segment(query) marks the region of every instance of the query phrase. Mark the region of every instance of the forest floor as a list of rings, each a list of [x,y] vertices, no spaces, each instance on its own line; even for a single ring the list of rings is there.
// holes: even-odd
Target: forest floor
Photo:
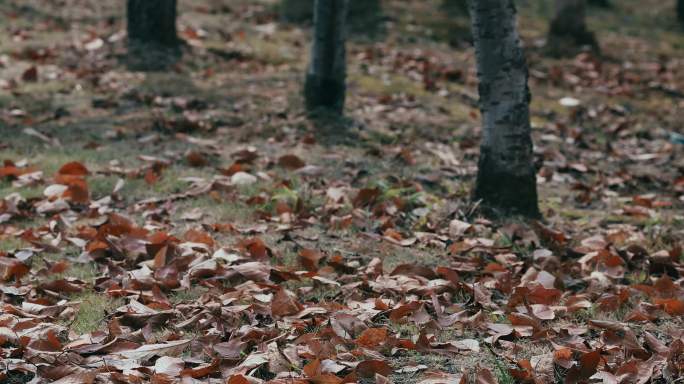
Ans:
[[[384,29],[373,36],[354,36],[349,43],[349,87],[345,120],[309,120],[303,110],[301,91],[309,44],[309,28],[279,22],[274,1],[180,0],[180,33],[186,44],[182,60],[167,72],[135,73],[125,67],[124,7],[122,3],[91,0],[11,0],[0,3],[0,159],[0,363],[0,382],[19,383],[41,378],[72,383],[113,382],[230,382],[334,383],[338,382],[453,383],[476,378],[482,382],[675,382],[684,371],[684,135],[684,31],[675,22],[672,2],[624,0],[614,9],[589,9],[589,23],[600,41],[602,54],[580,53],[564,58],[548,58],[543,43],[552,6],[541,0],[520,1],[520,29],[529,55],[532,116],[543,222],[485,220],[469,197],[476,169],[480,133],[473,51],[459,31],[468,20],[443,13],[437,0],[384,1]]]

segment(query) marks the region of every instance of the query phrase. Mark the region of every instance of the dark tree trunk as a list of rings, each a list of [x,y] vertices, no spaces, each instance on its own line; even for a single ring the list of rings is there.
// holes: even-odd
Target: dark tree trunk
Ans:
[[[380,31],[382,24],[382,8],[379,0],[349,0],[348,11],[348,18],[347,23],[351,32],[358,34],[374,35]]]
[[[441,8],[446,14],[448,19],[446,24],[448,41],[451,46],[458,47],[466,43],[469,47],[472,43],[471,23],[469,19],[470,16],[468,6],[468,0],[442,0]]]
[[[613,4],[609,1],[611,0],[588,0],[588,5],[603,8],[612,8]]]
[[[679,20],[683,27],[684,25],[684,0],[678,0],[677,5],[677,15]]]
[[[280,7],[280,15],[284,22],[299,23],[310,21],[313,19],[314,0],[281,0]]]
[[[346,16],[348,8],[348,0],[316,0],[314,7],[314,29],[310,63],[305,82],[305,95],[307,110],[311,112],[323,108],[335,113],[341,114],[344,108],[346,88],[346,53],[345,42]]]
[[[381,7],[380,0],[349,0],[348,9],[348,18],[347,22],[349,31],[354,33],[365,34],[372,34],[378,31],[381,24]],[[299,23],[309,22],[313,20],[314,0],[281,0],[280,9],[281,18],[286,22]]]
[[[548,41],[551,52],[559,55],[565,52],[572,53],[572,48],[585,46],[598,51],[598,44],[596,39],[594,33],[589,30],[586,24],[586,19],[585,0],[556,0],[555,7],[555,14],[551,22]]]
[[[538,218],[539,214],[529,112],[530,94],[528,86],[528,72],[526,60],[516,28],[516,11],[513,0],[471,0],[470,7],[479,81],[480,107],[483,121],[481,150],[474,198],[481,201],[486,210],[497,215],[521,215]]]
[[[442,8],[446,11],[451,15],[462,15],[467,16],[469,15],[468,6],[468,0],[442,0]]]
[[[145,69],[156,69],[168,66],[180,52],[180,40],[177,34],[176,24],[177,14],[177,0],[127,0],[127,23],[129,58],[135,66]]]

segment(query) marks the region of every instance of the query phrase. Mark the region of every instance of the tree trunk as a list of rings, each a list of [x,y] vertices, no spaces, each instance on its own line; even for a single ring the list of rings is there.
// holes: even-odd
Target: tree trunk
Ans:
[[[372,34],[378,31],[381,23],[381,7],[380,0],[349,0],[348,9],[348,29],[350,32],[364,34]],[[281,19],[286,22],[299,23],[304,23],[313,20],[314,0],[281,0],[280,9]]]
[[[349,0],[316,0],[314,7],[314,29],[310,63],[307,74],[304,91],[307,109],[312,112],[320,108],[324,108],[341,115],[344,107],[346,88],[346,54],[345,41],[346,17]]]
[[[683,27],[684,25],[684,0],[678,0],[677,5],[677,15],[679,20]]]
[[[470,16],[468,6],[468,0],[442,0],[441,5],[441,9],[446,13],[447,17],[446,27],[447,29],[447,37],[449,44],[454,47],[462,47],[466,42],[468,46],[472,45],[471,23],[469,19]]]
[[[588,0],[588,5],[603,8],[612,8],[613,4],[609,1],[611,0]]]
[[[313,8],[314,0],[281,0],[280,7],[280,15],[284,22],[299,23],[306,22],[312,20],[313,16]]]
[[[531,217],[539,217],[533,150],[529,112],[530,94],[528,86],[528,71],[525,57],[516,28],[516,11],[513,0],[470,0],[470,6],[479,82],[480,106],[483,121],[481,151],[474,198],[482,201],[482,206],[492,213],[500,215],[518,214]]]
[[[595,50],[599,47],[593,32],[588,30],[586,23],[585,0],[556,0],[555,7],[555,14],[551,22],[549,34],[549,44],[553,50],[559,53],[571,46],[587,46]]]
[[[449,15],[454,16],[462,15],[467,16],[469,15],[468,6],[468,0],[442,0],[442,7]]]
[[[348,20],[347,23],[351,32],[358,34],[374,35],[381,29],[382,23],[382,8],[379,0],[349,0]]]
[[[127,0],[127,24],[129,57],[133,62],[134,66],[138,66],[142,69],[151,69],[162,68],[173,62],[173,58],[180,53],[180,40],[177,34],[176,24],[177,12],[177,0]]]

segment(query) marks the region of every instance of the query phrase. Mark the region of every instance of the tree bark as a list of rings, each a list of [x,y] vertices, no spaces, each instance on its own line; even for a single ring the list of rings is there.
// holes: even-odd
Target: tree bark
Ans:
[[[442,8],[446,10],[448,14],[452,15],[462,15],[467,16],[469,15],[468,6],[468,0],[442,0]]]
[[[588,0],[588,5],[603,8],[611,8],[614,6],[613,5],[610,0]]]
[[[127,23],[129,58],[134,62],[136,66],[147,67],[151,69],[160,68],[168,65],[171,58],[179,53],[181,40],[178,38],[176,25],[177,13],[177,0],[127,0]]]
[[[516,27],[516,11],[513,0],[470,0],[470,6],[479,82],[480,106],[483,121],[481,151],[474,197],[490,212],[499,215],[521,215],[538,218],[539,214],[529,111],[530,93],[528,86],[528,68]]]
[[[310,112],[323,108],[335,113],[341,114],[344,108],[346,88],[346,50],[345,45],[346,41],[346,17],[349,0],[316,0],[314,7],[314,29],[310,63],[306,78],[304,91],[307,109]]]
[[[553,45],[552,49],[561,52],[569,45],[574,46],[587,46],[593,49],[598,49],[598,45],[594,33],[589,30],[586,24],[586,19],[585,0],[556,0],[555,7],[555,14],[551,22],[549,34],[549,44]]]
[[[468,6],[468,0],[442,0],[441,5],[441,9],[446,13],[448,20],[446,24],[448,41],[450,46],[457,47],[462,47],[466,42],[468,46],[472,45],[471,23],[469,19],[470,16]]]
[[[313,19],[314,0],[281,0],[280,7],[280,15],[284,22],[300,23],[309,21]]]
[[[163,46],[178,46],[179,44],[176,27],[177,9],[177,0],[128,0],[127,7],[128,26],[127,30],[130,41],[146,44],[151,44]]]
[[[364,34],[372,34],[378,31],[381,23],[381,7],[380,0],[349,0],[347,27],[350,32]],[[281,0],[280,9],[281,18],[286,22],[299,23],[304,23],[313,20],[314,0]]]

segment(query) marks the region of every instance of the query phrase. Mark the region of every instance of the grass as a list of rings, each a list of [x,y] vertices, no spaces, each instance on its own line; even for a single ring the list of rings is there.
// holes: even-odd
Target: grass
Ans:
[[[499,384],[515,384],[516,382],[515,378],[511,374],[506,363],[499,359],[495,358],[491,360],[490,366],[494,367],[493,372]]]
[[[39,170],[43,171],[44,177],[48,178],[56,174],[60,167],[68,162],[77,161],[82,162],[91,172],[100,167],[106,166],[110,160],[124,158],[129,154],[138,153],[130,151],[122,153],[121,148],[126,145],[116,145],[112,147],[105,147],[101,150],[85,149],[76,145],[71,144],[61,148],[51,148],[47,151],[42,143],[36,141],[31,137],[21,134],[11,138],[13,145],[13,150],[0,150],[0,158],[5,159],[20,159],[24,158],[29,159],[30,165],[35,167]],[[66,145],[71,139],[71,134],[61,135],[61,129],[58,138]],[[88,138],[83,138],[86,140],[80,144],[83,145],[87,142]]]
[[[406,323],[398,323],[400,324],[390,322],[388,325],[393,332],[397,334],[397,337],[410,338],[419,335],[420,331],[419,327],[414,324]]]
[[[174,305],[183,303],[187,303],[195,301],[208,291],[208,288],[194,286],[189,289],[178,290],[173,292],[169,297],[169,301]]]
[[[4,187],[0,185],[0,197],[4,197],[10,194],[14,193],[18,193],[22,198],[27,199],[42,197],[44,188],[40,186],[32,186],[20,188],[15,188],[10,185]]]
[[[413,351],[409,351],[394,357],[390,360],[390,364],[395,367],[401,367],[421,365],[426,365],[428,370],[441,371],[452,374],[462,373],[470,370],[478,365],[478,363],[482,363],[486,356],[482,353],[469,353],[459,354],[458,356],[429,353],[422,353]],[[407,384],[419,382],[423,372],[416,373],[394,374],[389,378],[395,383],[400,384]]]
[[[179,219],[183,214],[194,210],[198,210],[204,214],[202,221],[206,222],[231,223],[239,224],[244,223],[248,223],[254,215],[254,209],[240,201],[224,199],[217,199],[212,196],[200,196],[198,197],[182,201],[176,204],[176,210],[174,214],[175,218]]]
[[[88,186],[91,194],[91,198],[94,200],[107,196],[111,195],[112,192],[117,184],[119,177],[117,176],[112,176],[96,175],[88,178]]]
[[[382,252],[384,265],[387,270],[390,271],[402,264],[416,264],[428,267],[434,267],[444,265],[446,261],[446,251],[432,248],[420,249],[406,248],[388,244],[381,248]]]
[[[11,237],[9,238],[4,238],[0,239],[0,251],[3,252],[7,252],[14,251],[21,248],[27,244],[21,240],[22,239]]]
[[[51,279],[73,278],[87,282],[91,282],[97,277],[101,275],[96,265],[92,263],[72,263],[67,270],[63,273],[52,276],[51,275]]]
[[[552,352],[553,350],[551,346],[548,342],[544,340],[534,341],[525,341],[521,340],[516,343],[516,345],[519,349],[515,356],[516,360],[525,359],[531,359],[532,357],[541,355]]]
[[[276,265],[281,265],[287,267],[296,268],[301,266],[299,261],[299,257],[298,252],[291,248],[287,248],[278,253],[272,262]]]
[[[299,295],[303,301],[308,302],[322,303],[332,301],[342,292],[341,288],[334,286],[326,284],[318,284],[311,287],[308,289],[304,289],[300,288],[301,295]]]
[[[417,84],[410,80],[400,76],[394,76],[382,79],[371,75],[357,75],[351,77],[351,83],[356,84],[361,93],[379,94],[389,96],[402,93],[405,94],[417,96],[425,96],[426,92]]]
[[[115,309],[124,304],[123,299],[113,299],[102,293],[92,291],[88,291],[84,293],[73,297],[73,299],[80,302],[79,308],[74,319],[70,324],[70,329],[80,335],[89,333],[102,328],[106,326],[106,316],[112,313]]]
[[[136,86],[136,90],[144,94],[167,96],[173,96],[177,97],[185,95],[195,95],[199,90],[195,83],[189,77],[181,75],[180,76],[176,73],[154,72],[144,75],[143,81]]]
[[[91,263],[72,263],[69,268],[69,269],[64,272],[62,278],[67,277],[72,277],[86,282],[90,282],[100,275],[99,271],[95,265]]]
[[[296,64],[300,59],[296,56],[296,52],[291,49],[291,42],[279,40],[266,40],[262,38],[248,38],[244,42],[247,54],[259,61],[273,65]]]

